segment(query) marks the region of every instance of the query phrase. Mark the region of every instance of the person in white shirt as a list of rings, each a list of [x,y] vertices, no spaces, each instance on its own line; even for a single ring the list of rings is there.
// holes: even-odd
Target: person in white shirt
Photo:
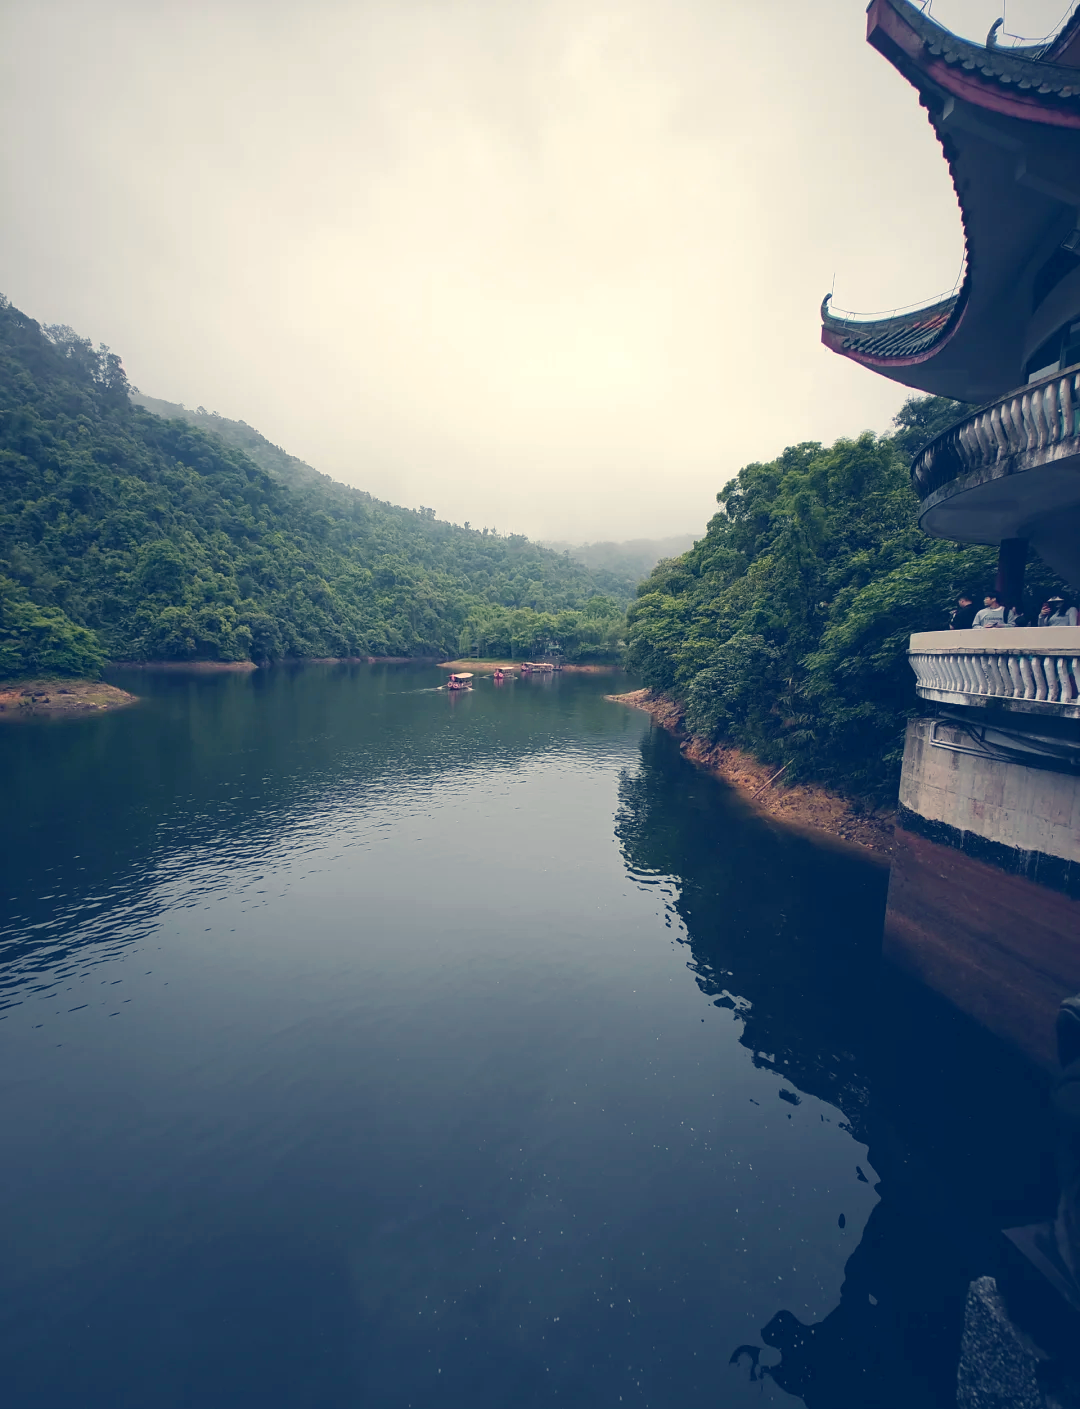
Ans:
[[[1039,614],[1039,626],[1076,626],[1078,622],[1078,612],[1076,606],[1067,606],[1063,598],[1056,596],[1047,600]]]
[[[985,599],[986,605],[975,615],[973,626],[979,628],[1004,627],[1005,623],[1005,613],[1004,608],[996,595],[992,594]]]

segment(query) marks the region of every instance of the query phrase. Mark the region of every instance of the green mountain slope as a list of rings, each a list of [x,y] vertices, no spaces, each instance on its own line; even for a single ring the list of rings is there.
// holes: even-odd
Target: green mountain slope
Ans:
[[[482,622],[503,632],[507,645],[527,655],[559,637],[570,656],[615,650],[622,618],[622,583],[514,536],[502,537],[437,522],[432,511],[400,509],[330,480],[273,447],[249,427],[215,418],[213,429],[159,416],[132,402],[119,358],[62,328],[44,329],[3,300],[0,304],[0,672],[84,671],[102,659],[221,659],[454,653],[473,640]]]
[[[184,420],[201,431],[217,436],[231,447],[242,452],[267,473],[301,494],[310,493],[343,505],[359,500],[366,504],[377,503],[399,515],[411,512],[377,500],[365,492],[338,482],[275,445],[244,421],[231,420],[201,407],[193,411],[181,404],[151,397],[132,389],[131,402],[162,418]]]

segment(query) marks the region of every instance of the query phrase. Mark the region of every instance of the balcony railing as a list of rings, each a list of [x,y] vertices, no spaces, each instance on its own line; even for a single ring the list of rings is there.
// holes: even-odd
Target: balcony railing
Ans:
[[[1027,452],[1050,452],[1045,459],[1058,459],[1051,447],[1066,446],[1080,454],[1080,374],[1074,368],[1017,391],[984,408],[940,434],[919,451],[911,466],[912,483],[921,501],[951,481],[977,471],[986,470]]]
[[[1080,628],[1029,628],[920,633],[911,638],[909,660],[917,678],[917,692],[922,698],[984,707],[994,701],[1006,709],[1080,719]]]

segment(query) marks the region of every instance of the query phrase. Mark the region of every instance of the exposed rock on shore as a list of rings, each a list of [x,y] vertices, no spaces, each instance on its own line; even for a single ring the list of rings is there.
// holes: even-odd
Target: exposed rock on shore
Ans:
[[[680,747],[685,756],[734,787],[758,809],[787,823],[812,827],[887,857],[891,852],[894,816],[891,812],[873,811],[815,784],[798,783],[788,786],[775,766],[763,764],[742,750],[726,745],[713,745],[687,731],[682,705],[652,690],[645,689],[605,698],[645,711],[659,724],[681,740]]]
[[[55,680],[26,681],[10,684],[0,683],[0,720],[13,720],[35,716],[73,715],[100,712],[130,705],[136,701],[137,697],[114,686],[95,681]]]

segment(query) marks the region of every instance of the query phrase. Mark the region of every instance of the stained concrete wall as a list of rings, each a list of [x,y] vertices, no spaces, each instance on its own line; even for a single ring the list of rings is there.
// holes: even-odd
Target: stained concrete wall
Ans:
[[[900,789],[900,805],[919,817],[1009,848],[1080,863],[1080,778],[954,752],[929,744],[934,720],[919,717],[908,724]],[[970,747],[971,739],[959,726],[939,720],[935,731],[939,741]]]

